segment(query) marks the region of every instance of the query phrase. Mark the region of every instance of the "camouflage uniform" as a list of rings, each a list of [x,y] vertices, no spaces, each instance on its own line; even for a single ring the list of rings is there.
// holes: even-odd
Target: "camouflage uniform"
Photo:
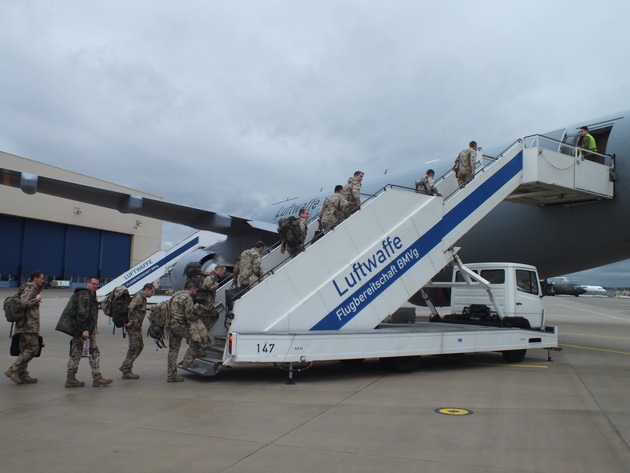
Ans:
[[[204,353],[202,344],[207,343],[207,331],[198,329],[203,326],[195,314],[193,298],[187,291],[183,290],[173,295],[170,302],[170,315],[167,326],[167,330],[169,334],[169,348],[167,366],[167,375],[169,380],[173,380],[177,378],[177,359],[182,339],[189,338],[190,344],[182,362],[183,365],[193,366],[193,359]],[[205,331],[205,341],[203,332]]]
[[[199,273],[191,275],[188,279],[188,281],[192,281],[198,288],[193,300],[196,317],[201,319],[208,328],[215,324],[210,324],[212,316],[214,299],[215,299],[214,292],[207,286],[205,282],[208,277],[211,277],[212,273],[199,272]]]
[[[457,163],[458,165],[457,178],[459,186],[461,186],[470,180],[471,180],[474,174],[474,169],[476,161],[476,151],[472,148],[468,148],[463,150],[458,154]]]
[[[119,369],[125,374],[130,374],[132,371],[133,363],[143,350],[144,346],[143,340],[142,327],[146,312],[147,299],[143,291],[134,295],[129,304],[128,309],[128,318],[130,326],[125,328],[128,335],[128,351],[125,359]]]
[[[415,182],[416,192],[419,193],[429,195],[440,195],[434,185],[434,181],[432,177],[426,176]]]
[[[64,313],[74,315],[75,328],[71,343],[70,355],[67,367],[68,374],[76,375],[81,360],[84,340],[81,333],[88,330],[90,346],[89,362],[93,379],[100,377],[100,351],[97,344],[96,337],[96,330],[98,318],[98,310],[99,306],[95,294],[87,289],[84,288],[75,290],[67,304]]]
[[[8,370],[15,373],[24,382],[30,379],[28,372],[28,364],[39,351],[40,309],[40,302],[34,298],[41,292],[41,287],[38,287],[30,282],[21,288],[20,302],[26,309],[26,314],[23,319],[15,323],[15,333],[19,335],[19,341],[20,353],[16,360]]]
[[[344,196],[338,193],[334,193],[325,199],[319,218],[319,221],[323,230],[327,230],[342,221],[344,217],[344,211],[345,205]]]
[[[262,259],[258,251],[254,248],[250,248],[250,249],[243,251],[239,258],[238,267],[239,271],[238,276],[238,282],[239,286],[249,286],[256,283],[261,280],[264,274],[264,271],[261,265],[262,263]]]
[[[288,242],[283,241],[280,249],[288,251],[290,257],[294,257],[301,252],[304,251],[304,241],[305,241],[308,229],[308,223],[306,217],[299,217],[297,225],[299,229],[299,233],[297,236],[300,243],[296,245],[291,244]]]
[[[354,177],[348,178],[348,182],[344,188],[345,207],[344,210],[345,217],[348,217],[352,213],[360,209],[361,200],[360,197],[361,181]]]
[[[206,299],[209,309],[202,320],[208,332],[210,331],[217,321],[219,317],[219,313],[213,308],[216,300],[216,289],[215,284],[218,284],[219,280],[219,276],[215,271],[211,271],[204,279],[200,288],[201,289],[207,292],[207,299]]]

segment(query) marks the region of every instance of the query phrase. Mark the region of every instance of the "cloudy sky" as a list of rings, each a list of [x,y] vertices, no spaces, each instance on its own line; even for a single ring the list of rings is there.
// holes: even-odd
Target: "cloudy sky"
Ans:
[[[628,0],[516,1],[236,0],[155,0],[59,1],[4,0],[0,8],[0,150],[159,195],[170,201],[247,217],[266,204],[335,185],[360,167],[367,177],[445,156],[451,158],[472,138],[487,147],[531,133],[548,131],[581,120],[630,108],[630,72],[627,30],[630,6]],[[192,232],[188,228],[165,225],[165,241],[178,240]],[[587,276],[579,275],[584,283],[609,284]],[[617,278],[627,270],[605,268]]]

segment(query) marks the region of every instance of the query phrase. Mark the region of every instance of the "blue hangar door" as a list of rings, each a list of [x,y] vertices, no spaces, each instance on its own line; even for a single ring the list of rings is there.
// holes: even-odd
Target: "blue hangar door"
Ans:
[[[0,251],[3,255],[0,259],[0,280],[8,281],[27,280],[30,272],[36,269],[43,271],[48,278],[67,279],[77,282],[82,282],[91,275],[96,275],[103,280],[115,278],[129,269],[131,252],[131,235],[95,229],[4,215],[0,215]]]

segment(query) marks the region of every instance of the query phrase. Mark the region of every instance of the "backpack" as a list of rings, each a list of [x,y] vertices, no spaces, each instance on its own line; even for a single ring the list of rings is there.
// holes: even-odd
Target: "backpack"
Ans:
[[[151,309],[149,317],[150,324],[164,329],[166,325],[169,315],[170,310],[169,305],[169,301],[167,300],[154,305]]]
[[[158,348],[165,348],[166,346],[164,338],[165,330],[168,320],[170,312],[170,307],[168,299],[167,301],[163,301],[153,306],[149,316],[150,325],[147,331],[147,335],[153,338]]]
[[[452,169],[455,174],[457,174],[459,173],[460,163],[459,158],[459,154],[456,158]]]
[[[300,228],[299,227],[300,219],[293,216],[283,219],[279,220],[278,225],[278,234],[280,235],[281,241],[285,242],[287,246],[296,247],[302,244]]]
[[[22,304],[20,299],[25,286],[21,286],[17,293],[12,296],[7,297],[4,301],[3,307],[4,309],[6,320],[11,323],[21,321],[26,315],[26,308]]]
[[[415,182],[415,189],[417,193],[427,194],[428,195],[432,195],[432,192],[426,176]]]
[[[119,328],[128,323],[128,310],[131,297],[127,288],[123,286],[117,286],[101,303],[101,307],[106,315],[108,315],[115,327]]]

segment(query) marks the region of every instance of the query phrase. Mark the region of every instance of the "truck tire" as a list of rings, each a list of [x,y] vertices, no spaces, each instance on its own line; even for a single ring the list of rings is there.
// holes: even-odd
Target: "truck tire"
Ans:
[[[379,358],[382,366],[391,371],[401,373],[407,373],[415,371],[418,367],[420,362],[420,356],[406,356],[404,357],[397,357]]]
[[[515,350],[503,351],[502,354],[505,361],[511,363],[517,363],[521,362],[525,358],[527,350],[523,349],[519,350]]]

